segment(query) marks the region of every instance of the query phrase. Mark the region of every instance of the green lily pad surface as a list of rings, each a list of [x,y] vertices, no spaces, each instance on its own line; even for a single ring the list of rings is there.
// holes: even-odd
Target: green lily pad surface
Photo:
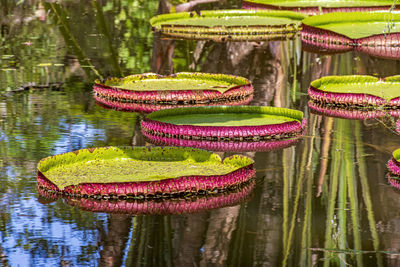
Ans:
[[[400,149],[396,149],[393,153],[393,157],[396,161],[400,163]]]
[[[296,121],[301,122],[303,117],[303,113],[299,111],[288,109],[269,107],[248,106],[228,107],[223,106],[221,107],[204,107],[184,108],[158,111],[147,115],[147,118],[161,122],[169,123],[177,125],[213,126],[249,126],[266,125],[279,124],[287,122]]]
[[[149,74],[133,75],[120,79],[116,78],[112,78],[105,81],[103,85],[126,90],[143,92],[148,91],[160,91],[193,90],[214,90],[223,93],[235,86],[245,85],[250,83],[247,79],[230,75],[218,74],[196,73],[180,73],[170,76],[161,76],[156,74],[148,73]],[[101,83],[98,80],[97,83]]]
[[[318,89],[326,92],[337,93],[362,94],[366,94],[376,96],[386,100],[387,101],[400,97],[400,76],[389,77],[383,80],[375,77],[369,76],[362,76],[356,75],[354,76],[332,76],[324,77],[311,83],[311,87],[312,86]]]
[[[268,11],[233,10],[217,10],[213,11],[201,11],[201,15],[194,12],[186,12],[166,14],[156,16],[151,19],[150,22],[153,27],[160,28],[164,25],[175,25],[198,26],[214,27],[221,26],[255,26],[253,25],[272,26],[286,24],[291,24],[300,22],[306,16],[293,12],[287,11],[275,11],[277,12]]]
[[[38,170],[61,190],[68,186],[86,183],[116,183],[157,181],[185,176],[191,176],[200,175],[204,176],[221,175],[225,175],[252,163],[251,159],[243,157],[239,159],[231,158],[222,162],[220,157],[216,154],[202,150],[189,148],[159,147],[145,148],[147,147],[104,147],[106,148],[85,149],[74,152],[67,153],[43,159],[38,166]]]
[[[213,11],[189,12],[183,12],[158,15],[150,20],[152,26],[163,34],[171,37],[189,39],[202,39],[218,41],[232,41],[255,40],[279,39],[292,37],[298,30],[299,22],[307,16],[305,15],[289,11],[244,10],[211,10]]]
[[[362,7],[385,6],[391,6],[393,3],[393,1],[389,1],[381,0],[383,1],[369,0],[359,0],[361,1],[353,0],[295,0],[245,0],[245,2],[260,4],[267,5],[279,6],[284,7],[324,7],[328,8],[349,7]]]
[[[385,12],[374,13],[372,12],[351,12],[349,13],[342,12],[338,13],[331,13],[307,18],[303,20],[303,25],[311,26],[331,31],[348,37],[352,39],[356,39],[368,37],[375,35],[383,34],[396,33],[400,32],[400,27],[396,26],[400,21],[400,14]]]
[[[248,113],[235,114],[227,113],[216,113],[211,116],[208,114],[192,114],[173,116],[164,117],[159,119],[158,121],[163,122],[179,125],[185,125],[208,126],[244,126],[242,125],[250,126],[265,125],[274,124],[278,124],[291,121],[295,121],[295,119],[289,117],[264,114]]]

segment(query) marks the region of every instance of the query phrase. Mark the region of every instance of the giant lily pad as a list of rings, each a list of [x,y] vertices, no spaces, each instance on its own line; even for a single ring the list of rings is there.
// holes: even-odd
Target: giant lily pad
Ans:
[[[133,75],[123,78],[109,78],[103,82],[96,80],[94,87],[94,96],[96,101],[107,107],[128,111],[151,112],[156,110],[181,106],[216,105],[226,104],[227,105],[236,105],[248,103],[252,100],[253,94],[253,88],[249,80],[244,78],[230,75],[220,74],[196,73],[179,73],[168,76],[163,76],[151,73],[145,73],[147,74]]]
[[[399,189],[400,189],[400,149],[398,149],[393,152],[393,156],[392,157],[389,161],[387,165],[390,172],[390,173],[388,176],[389,182],[395,187]]]
[[[308,91],[309,96],[314,102],[345,107],[360,108],[371,108],[382,107],[388,109],[395,109],[400,107],[400,76],[394,76],[381,79],[370,76],[352,75],[350,76],[327,76],[312,82]]]
[[[204,147],[205,146],[211,149],[222,150],[253,150],[248,148],[256,148],[259,144],[261,149],[270,147],[273,148],[276,144],[266,142],[269,141],[280,141],[294,138],[302,133],[305,127],[306,123],[302,112],[290,109],[270,107],[246,106],[230,107],[222,106],[220,107],[207,107],[181,108],[157,111],[146,116],[141,122],[142,132],[148,141],[157,144],[170,142],[172,145]],[[246,142],[255,144],[245,144]]]
[[[303,20],[303,26],[301,34],[302,41],[307,50],[341,52],[354,50],[359,51],[380,57],[400,59],[400,46],[398,45],[400,36],[400,28],[394,26],[400,22],[400,14],[385,12],[374,13],[372,12],[355,12],[347,13],[339,12],[316,16],[307,18]]]
[[[294,11],[307,14],[308,15],[314,15],[333,12],[343,12],[366,11],[388,10],[393,6],[393,1],[387,0],[322,0],[324,1],[318,0],[243,0],[243,8],[248,9],[257,9],[280,10],[287,10]]]
[[[143,215],[158,215],[181,214],[196,213],[224,207],[237,205],[249,199],[255,183],[253,178],[239,187],[222,192],[216,192],[193,195],[184,193],[174,198],[168,198],[149,200],[140,200],[120,199],[113,201],[103,199],[85,198],[81,198],[66,196],[62,197],[67,204],[78,207],[83,210],[94,212],[102,212],[118,214]],[[38,187],[39,194],[41,203],[49,203],[61,198],[59,194],[53,193]]]
[[[234,156],[227,158],[222,162],[218,155],[202,150],[188,148],[160,147],[147,148],[143,147],[105,147],[103,148],[85,149],[45,158],[39,162],[37,178],[39,186],[43,187],[49,190],[66,194],[80,195],[123,196],[152,196],[156,195],[167,196],[186,191],[197,192],[201,190],[205,191],[219,189],[223,189],[240,184],[247,181],[254,175],[253,164],[252,160],[243,156]]]
[[[201,13],[191,12],[184,12],[158,15],[150,20],[151,26],[166,36],[177,38],[190,39],[210,39],[216,41],[266,40],[288,38],[292,37],[298,30],[299,22],[306,16],[298,13],[287,11],[266,11],[262,10],[258,11],[250,10],[214,10],[212,11],[201,11]]]

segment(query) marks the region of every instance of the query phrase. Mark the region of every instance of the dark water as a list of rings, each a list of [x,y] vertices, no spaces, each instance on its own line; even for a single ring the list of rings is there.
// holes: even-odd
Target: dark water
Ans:
[[[60,4],[31,1],[0,1],[0,192],[0,266],[193,266],[280,266],[332,266],[349,264],[359,266],[398,266],[400,262],[400,192],[392,188],[385,179],[387,162],[398,145],[399,137],[394,131],[395,119],[390,117],[364,120],[348,120],[312,114],[307,106],[307,89],[311,81],[325,75],[340,74],[367,74],[382,77],[399,74],[400,62],[353,53],[325,56],[302,52],[299,40],[261,43],[222,43],[162,40],[151,32],[148,20],[157,13],[159,2],[154,0],[86,1],[64,1]],[[82,203],[69,199],[40,199],[36,186],[36,164],[43,157],[83,148],[110,145],[146,145],[138,127],[141,115],[104,109],[94,102],[91,91],[94,78],[118,76],[151,71],[164,74],[181,71],[223,72],[248,77],[254,84],[256,93],[252,105],[269,105],[301,109],[308,119],[308,132],[296,146],[273,151],[242,153],[254,159],[257,172],[253,193],[236,193],[208,210],[201,205],[210,199],[172,201],[174,215],[142,215],[85,211],[79,207]],[[205,8],[234,7],[240,3],[229,1]],[[108,202],[109,211],[116,210],[116,203]],[[223,158],[233,153],[219,153]],[[40,88],[29,88],[34,83]]]

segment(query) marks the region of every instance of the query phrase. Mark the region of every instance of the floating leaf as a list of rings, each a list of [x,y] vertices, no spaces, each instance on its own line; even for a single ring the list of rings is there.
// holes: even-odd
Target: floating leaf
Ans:
[[[306,121],[303,117],[303,113],[299,111],[289,109],[272,107],[242,106],[233,107],[223,106],[217,107],[203,107],[181,108],[157,111],[150,114],[145,117],[142,122],[142,132],[149,141],[156,144],[170,144],[184,146],[192,146],[201,147],[208,145],[210,149],[223,150],[228,150],[236,148],[239,150],[246,150],[249,148],[255,148],[266,149],[275,147],[275,145],[282,146],[281,142],[274,144],[270,141],[280,141],[296,137],[302,133],[305,127]],[[287,142],[282,145],[290,145]]]
[[[219,156],[207,151],[189,148],[161,147],[106,147],[101,148],[84,149],[54,156],[43,159],[39,162],[37,178],[39,186],[55,192],[71,195],[131,196],[142,196],[162,194],[173,194],[187,191],[212,190],[217,189],[222,190],[232,186],[236,186],[249,180],[254,174],[252,159],[238,155],[227,158],[222,162]]]
[[[110,78],[102,82],[96,81],[94,87],[94,96],[96,101],[107,107],[120,110],[133,111],[150,112],[161,109],[168,108],[191,105],[221,105],[221,103],[231,105],[244,104],[250,102],[253,96],[253,88],[249,80],[244,78],[230,75],[220,74],[196,73],[179,73],[169,76],[163,76],[151,73],[133,75],[123,78]]]
[[[201,11],[201,13],[191,12],[182,12],[158,15],[150,20],[151,25],[166,36],[177,38],[190,39],[210,39],[216,41],[231,41],[283,39],[293,37],[298,30],[298,26],[300,21],[305,18],[305,15],[288,11],[272,11],[232,10],[216,10],[212,11]]]
[[[398,45],[400,38],[400,28],[395,25],[400,22],[400,14],[388,12],[359,12],[343,13],[338,13],[333,13],[317,16],[307,18],[303,20],[303,27],[301,33],[302,42],[305,50],[320,52],[342,52],[354,50],[359,51],[376,56],[387,58],[400,58],[400,46]]]
[[[285,10],[294,11],[311,15],[315,15],[323,13],[338,12],[370,11],[385,10],[389,10],[393,4],[393,1],[387,0],[378,0],[380,1],[372,0],[316,0],[244,0],[243,3],[243,9],[257,9],[280,10]]]
[[[348,76],[327,76],[312,82],[308,91],[308,93],[313,102],[324,104],[354,108],[372,108],[381,107],[393,109],[400,107],[400,76],[394,76],[381,79],[372,76],[354,75]]]

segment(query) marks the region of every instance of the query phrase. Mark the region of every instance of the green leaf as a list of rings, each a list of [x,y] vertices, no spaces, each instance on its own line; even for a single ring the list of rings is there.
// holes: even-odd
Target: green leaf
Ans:
[[[400,97],[400,76],[396,76],[388,77],[384,79],[379,79],[375,77],[371,76],[357,75],[350,75],[348,76],[327,76],[312,82],[311,85],[316,88],[325,92],[338,93],[360,94],[364,94],[376,96],[389,101],[395,98]]]
[[[56,185],[62,190],[67,186],[88,183],[111,183],[134,182],[154,181],[185,176],[190,176],[199,175],[204,176],[225,175],[245,166],[252,164],[254,162],[249,158],[240,156],[228,158],[222,162],[220,157],[216,154],[204,150],[189,148],[165,147],[102,147],[104,148],[85,149],[49,157],[41,160],[38,165],[38,169],[48,179]]]
[[[400,22],[400,14],[385,12],[374,13],[370,12],[339,12],[337,13],[331,13],[307,18],[303,20],[303,24],[331,31],[348,37],[354,39],[365,38],[374,35],[400,32],[400,27],[393,27],[395,24]]]

